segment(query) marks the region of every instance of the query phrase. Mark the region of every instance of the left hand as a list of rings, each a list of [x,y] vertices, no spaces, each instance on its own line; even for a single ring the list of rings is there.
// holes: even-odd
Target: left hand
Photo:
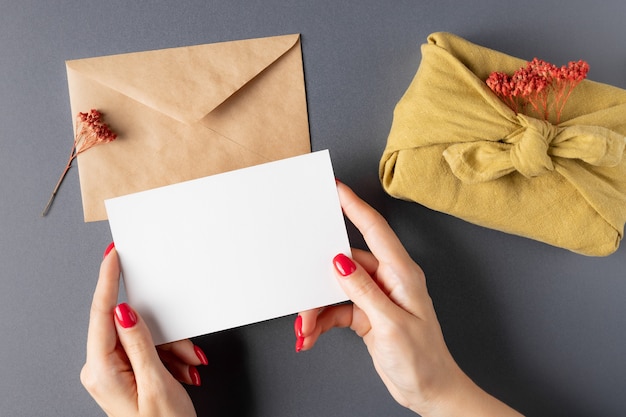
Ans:
[[[125,303],[117,305],[119,287],[120,265],[115,248],[107,250],[101,265],[99,278],[92,302],[87,342],[87,360],[81,372],[81,381],[93,398],[110,417],[155,416],[196,416],[192,402],[180,382],[200,386],[200,376],[195,366],[208,363],[204,353],[189,340],[178,341],[155,348],[148,328],[138,313]]]

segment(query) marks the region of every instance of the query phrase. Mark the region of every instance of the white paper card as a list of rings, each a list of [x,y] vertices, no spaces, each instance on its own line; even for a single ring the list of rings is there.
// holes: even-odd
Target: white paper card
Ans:
[[[347,299],[337,282],[333,272],[332,259],[338,253],[350,254],[350,247],[336,188],[329,152],[321,151],[296,157],[107,200],[105,204],[114,241],[119,255],[129,304],[141,314],[151,330],[156,345],[292,314],[304,310],[341,302]]]

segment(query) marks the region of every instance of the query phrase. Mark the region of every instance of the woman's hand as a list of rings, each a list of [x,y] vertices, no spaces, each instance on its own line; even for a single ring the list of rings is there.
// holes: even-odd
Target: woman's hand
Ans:
[[[172,343],[155,348],[149,331],[144,321],[131,307],[124,303],[117,305],[120,269],[117,253],[112,244],[107,250],[101,265],[99,278],[94,295],[91,309],[87,345],[87,359],[80,376],[83,385],[109,417],[154,416],[196,416],[192,402],[179,381],[194,385],[200,385],[200,376],[195,366],[208,363],[201,349],[187,340]]]
[[[448,350],[428,292],[423,271],[411,258],[395,234],[381,215],[354,194],[346,185],[338,183],[338,193],[344,213],[362,233],[372,253],[359,250],[353,250],[354,260],[342,254],[337,255],[333,260],[340,284],[353,303],[302,312],[296,320],[295,329],[297,338],[296,351],[311,349],[321,334],[335,327],[350,327],[363,339],[373,360],[375,368],[393,397],[402,405],[424,416],[520,416],[516,412],[481,390],[461,371]]]

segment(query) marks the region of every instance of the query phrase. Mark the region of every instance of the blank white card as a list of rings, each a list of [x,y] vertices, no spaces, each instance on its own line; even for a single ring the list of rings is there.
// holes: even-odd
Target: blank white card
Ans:
[[[113,238],[120,257],[124,282],[130,305],[138,311],[147,323],[157,345],[292,314],[304,310],[337,303],[347,299],[337,282],[333,271],[332,258],[339,253],[350,254],[350,247],[336,189],[335,179],[328,151],[320,151],[292,158],[185,182],[112,199],[105,202]]]

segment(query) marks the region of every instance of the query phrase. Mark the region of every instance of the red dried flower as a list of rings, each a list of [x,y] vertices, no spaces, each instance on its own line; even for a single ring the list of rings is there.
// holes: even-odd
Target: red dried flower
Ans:
[[[102,115],[97,109],[92,109],[87,113],[79,112],[76,117],[76,135],[70,155],[64,170],[55,187],[45,208],[42,213],[42,216],[46,216],[52,204],[61,184],[72,165],[75,158],[81,153],[97,145],[107,143],[116,139],[117,135],[102,120]]]
[[[570,62],[565,66],[559,67],[535,57],[523,67],[517,70],[512,76],[499,72],[492,72],[485,82],[493,92],[499,97],[516,113],[523,113],[532,116],[532,112],[545,120],[549,119],[551,109],[554,110],[554,117],[558,125],[564,107],[572,91],[576,85],[586,78],[589,68],[588,64],[584,61]]]

